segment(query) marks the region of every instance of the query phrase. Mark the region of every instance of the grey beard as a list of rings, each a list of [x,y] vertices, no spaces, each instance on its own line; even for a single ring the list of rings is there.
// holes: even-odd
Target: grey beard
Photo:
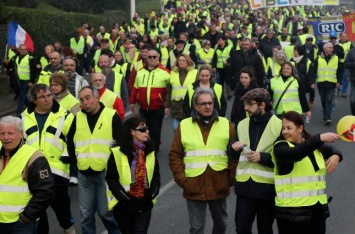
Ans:
[[[68,78],[72,78],[76,76],[76,72],[64,72],[64,73]]]

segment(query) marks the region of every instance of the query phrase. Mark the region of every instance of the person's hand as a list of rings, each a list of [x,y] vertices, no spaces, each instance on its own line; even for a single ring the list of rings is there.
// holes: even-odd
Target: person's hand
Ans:
[[[315,84],[311,84],[310,88],[311,86],[311,89],[315,89]]]
[[[259,162],[260,160],[260,153],[255,151],[250,151],[252,152],[248,152],[247,155],[248,155],[247,158],[249,161],[250,162]]]
[[[332,155],[331,157],[327,159],[326,163],[326,167],[327,173],[333,173],[337,168],[339,163],[340,157],[337,155]]]
[[[339,88],[340,87],[340,83],[336,83],[336,87]]]
[[[28,87],[30,87],[30,89],[33,85],[33,83],[28,83]]]
[[[37,64],[36,67],[37,69],[41,69],[41,65],[39,64]]]
[[[130,104],[130,109],[132,113],[135,113],[135,104]]]
[[[335,133],[329,132],[328,133],[324,133],[320,135],[321,142],[322,141],[328,143],[332,143],[338,140],[339,139],[339,135]]]
[[[231,147],[232,149],[236,151],[239,151],[243,149],[245,145],[241,142],[239,141],[235,142],[231,145]]]
[[[305,113],[307,117],[311,120],[311,115],[312,117],[311,111],[309,111]]]
[[[3,63],[7,65],[9,61],[7,58],[4,58]]]
[[[164,110],[165,116],[166,117],[170,114],[170,110],[167,106]]]

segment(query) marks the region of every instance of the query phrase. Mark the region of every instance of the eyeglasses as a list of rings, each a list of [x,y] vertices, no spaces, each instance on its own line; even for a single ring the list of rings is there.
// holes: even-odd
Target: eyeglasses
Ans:
[[[255,104],[257,104],[257,102],[244,102],[244,106],[246,107],[247,106],[251,106]]]
[[[156,56],[148,56],[149,59],[156,59],[158,57]]]
[[[49,95],[42,95],[35,98],[38,99],[44,99],[48,98],[48,99],[53,97],[53,95],[51,94],[47,94]]]
[[[210,106],[214,104],[214,102],[203,102],[201,103],[196,103],[199,105],[203,107],[207,107],[207,105]]]
[[[148,131],[149,130],[148,127],[139,127],[141,128],[136,128],[132,130],[138,130],[140,132],[144,133]]]

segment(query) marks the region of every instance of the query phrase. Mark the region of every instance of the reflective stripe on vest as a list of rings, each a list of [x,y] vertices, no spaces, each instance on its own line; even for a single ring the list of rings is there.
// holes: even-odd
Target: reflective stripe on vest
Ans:
[[[277,196],[275,198],[275,205],[281,207],[299,207],[315,205],[318,201],[322,204],[327,204],[327,196],[325,192],[326,186],[326,165],[323,156],[320,151],[316,150],[314,152],[316,162],[320,170],[315,171],[312,163],[309,157],[305,157],[300,161],[293,163],[293,170],[289,173],[285,175],[279,175],[278,170],[277,163],[274,155],[272,153],[273,160],[275,165],[274,169],[275,175],[275,188]],[[287,142],[290,147],[294,147],[292,143]],[[286,142],[284,141],[280,141],[275,143],[276,144],[280,142]]]
[[[215,52],[217,55],[217,61],[216,68],[222,68],[224,67],[223,62],[225,62],[230,56],[230,51],[232,47],[228,46],[225,46],[222,50],[218,48],[218,50],[217,48]]]
[[[228,168],[228,158],[226,152],[227,147],[229,143],[229,122],[226,118],[218,117],[214,122],[210,131],[206,144],[204,143],[202,134],[197,122],[192,122],[192,117],[185,119],[180,123],[181,137],[181,142],[184,148],[185,154],[183,160],[185,167],[185,171],[186,177],[195,177],[201,175],[206,169],[208,165],[215,171],[221,171]]]
[[[255,163],[249,162],[246,158],[246,156],[242,151],[239,162],[237,166],[236,175],[236,181],[241,182],[245,182],[251,178],[254,182],[272,184],[274,183],[274,177],[273,168],[268,167],[260,164],[261,163]],[[266,126],[264,131],[261,136],[260,140],[255,151],[260,152],[267,152],[271,153],[274,141],[279,137],[281,131],[282,125],[282,121],[275,116],[272,116]],[[237,131],[239,139],[242,142],[248,147],[250,147],[249,126],[250,122],[250,118],[245,118],[247,119],[242,120],[238,125]]]
[[[19,220],[19,214],[23,211],[32,197],[32,195],[29,190],[27,182],[23,180],[22,176],[22,172],[27,164],[29,160],[36,151],[34,148],[24,144],[13,156],[3,171],[0,175],[0,223],[13,223]]]
[[[322,82],[327,81],[333,83],[337,83],[337,74],[338,64],[339,60],[337,55],[333,55],[329,61],[328,60],[328,64],[325,59],[321,56],[318,57],[318,66],[317,77],[316,82]]]
[[[184,81],[182,85],[181,85],[179,77],[179,72],[173,71],[171,73],[170,82],[172,86],[172,89],[171,100],[179,101],[178,100],[184,99],[185,96],[188,88],[188,85],[191,85],[196,79],[197,75],[197,71],[198,70],[194,69],[189,71],[188,72]]]
[[[119,178],[119,182],[122,186],[127,192],[130,190],[130,186],[132,183],[132,177],[129,162],[127,156],[120,151],[120,147],[115,147],[111,149],[115,159],[116,167],[118,172]],[[154,172],[155,164],[155,156],[154,151],[150,153],[145,157],[145,160],[148,183],[149,188],[150,186]],[[114,196],[108,196],[109,211],[110,210],[119,202]],[[153,203],[155,203],[157,199],[153,199]]]
[[[113,143],[112,132],[112,120],[113,116],[116,112],[114,110],[105,107],[102,111],[97,121],[94,129],[92,134],[87,121],[87,116],[81,111],[77,113],[76,118],[76,131],[74,137],[75,149],[77,158],[78,170],[87,170],[89,167],[95,171],[103,171],[106,167],[109,156],[111,152],[110,148]]]
[[[69,123],[65,125],[66,117],[70,122],[73,118],[72,114],[67,115],[67,110],[60,108],[58,112],[55,113],[51,112],[48,117],[40,134],[38,129],[36,117],[35,116],[35,111],[30,114],[26,110],[22,116],[22,120],[24,125],[24,136],[26,139],[26,144],[27,144],[42,152],[46,158],[51,168],[52,173],[63,177],[69,180],[69,164],[65,164],[59,159],[64,155],[63,153],[67,151],[66,146],[66,141],[65,136],[63,133],[68,131]]]
[[[300,114],[302,114],[302,108],[300,103],[298,90],[299,86],[298,82],[294,77],[290,77],[284,82],[281,76],[275,76],[277,77],[271,79],[271,89],[272,89],[274,93],[273,98],[274,99],[273,104],[273,108],[275,108],[278,101],[289,83],[293,80],[294,80],[291,85],[290,85],[285,93],[282,98],[277,109],[277,114],[281,114],[285,112],[293,110]]]
[[[21,60],[19,64],[19,56],[17,56],[16,60],[17,68],[17,72],[20,80],[30,80],[30,65],[29,61],[31,58],[27,53]]]

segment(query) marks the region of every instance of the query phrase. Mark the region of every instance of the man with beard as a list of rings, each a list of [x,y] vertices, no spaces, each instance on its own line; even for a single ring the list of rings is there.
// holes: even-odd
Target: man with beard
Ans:
[[[124,104],[125,110],[127,110],[128,106],[128,91],[127,84],[125,79],[123,79],[123,75],[117,71],[112,70],[111,65],[111,59],[108,55],[104,54],[99,57],[99,66],[101,69],[102,74],[104,74],[106,78],[106,88],[110,90],[117,94],[122,100]]]
[[[230,147],[230,160],[239,160],[236,172],[235,192],[237,196],[235,218],[237,233],[251,233],[253,221],[257,215],[257,225],[259,233],[272,234],[272,226],[274,218],[274,200],[275,194],[273,169],[274,165],[272,161],[271,153],[274,142],[281,133],[282,121],[273,114],[270,95],[267,90],[260,88],[256,88],[246,93],[241,99],[245,101],[244,105],[249,117],[244,119],[238,124],[235,142]]]
[[[251,48],[251,40],[248,38],[243,38],[241,42],[241,50],[237,51],[232,50],[230,58],[231,70],[231,76],[236,78],[239,77],[240,70],[245,66],[249,66],[253,67],[256,75],[257,82],[259,87],[263,87],[264,85],[265,70],[260,56],[259,55],[256,50]]]
[[[72,95],[79,99],[79,98],[78,94],[82,87],[89,86],[88,82],[81,76],[80,75],[76,73],[76,63],[74,59],[68,57],[63,59],[63,67],[64,73],[68,79],[68,89]]]

